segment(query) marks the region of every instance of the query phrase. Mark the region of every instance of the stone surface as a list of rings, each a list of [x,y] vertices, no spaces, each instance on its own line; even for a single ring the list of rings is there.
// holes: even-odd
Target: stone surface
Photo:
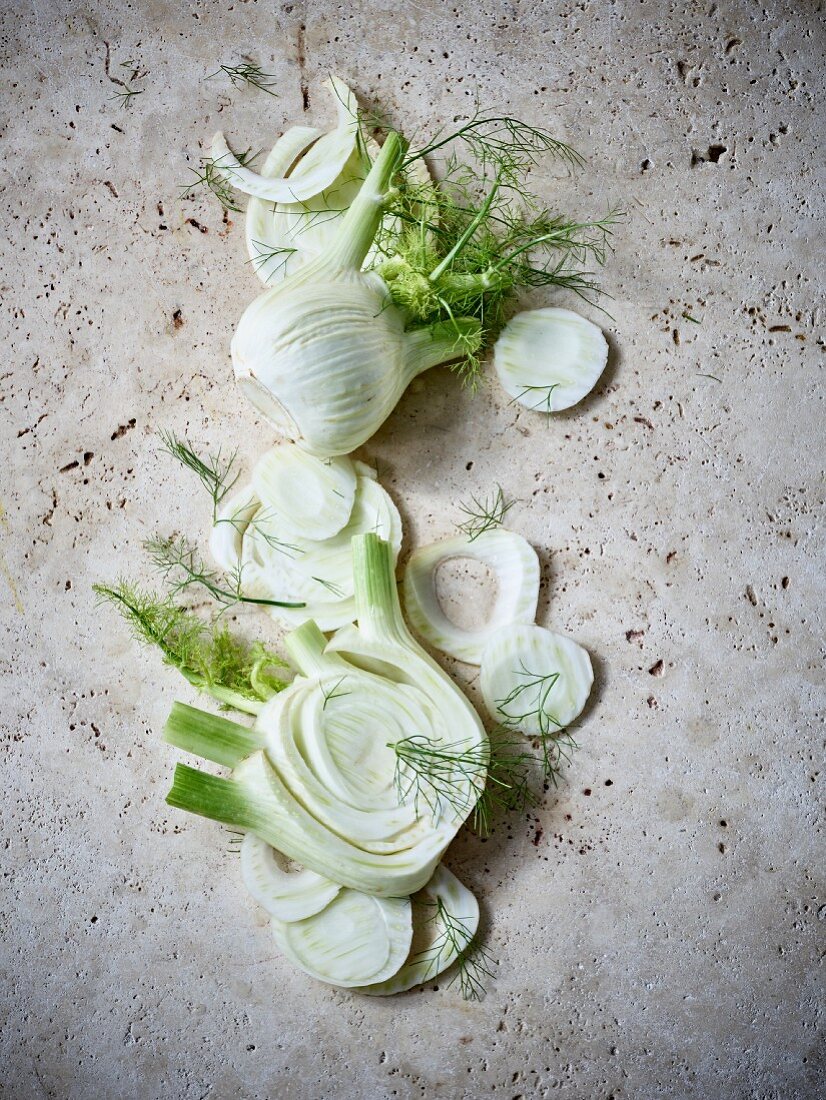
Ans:
[[[824,926],[822,814],[818,800],[823,741],[822,426],[822,109],[823,5],[815,2],[500,2],[134,3],[5,0],[0,18],[4,115],[2,448],[2,837],[0,1095],[10,1098],[400,1098],[815,1097],[823,1070],[816,941]],[[289,121],[331,117],[319,80],[332,68],[408,130],[432,131],[480,102],[547,125],[588,155],[577,181],[550,170],[534,182],[554,205],[584,215],[626,209],[604,277],[611,317],[586,309],[611,334],[612,363],[591,399],[549,422],[508,404],[492,377],[474,398],[444,372],[423,376],[364,454],[376,459],[407,520],[407,547],[452,531],[459,499],[497,483],[518,500],[510,521],[541,550],[545,569],[541,621],[573,635],[596,655],[599,688],[576,734],[581,746],[559,791],[486,843],[463,837],[447,862],[480,897],[498,971],[483,1004],[464,1004],[453,987],[374,1001],[318,986],[277,955],[261,913],[241,892],[237,862],[220,827],[168,810],[163,799],[177,755],[158,736],[172,699],[191,696],[154,654],[138,652],[110,611],[95,608],[92,581],[147,574],[140,541],[156,529],[204,534],[209,513],[194,485],[157,452],[155,431],[166,427],[254,458],[271,438],[233,388],[227,350],[234,320],[259,287],[244,257],[242,225],[208,200],[180,201],[180,189],[210,134],[220,125],[242,146],[266,147]],[[248,52],[278,78],[278,99],[205,76]],[[141,92],[126,107],[116,98],[124,79]],[[243,626],[275,636],[269,623],[251,615]]]

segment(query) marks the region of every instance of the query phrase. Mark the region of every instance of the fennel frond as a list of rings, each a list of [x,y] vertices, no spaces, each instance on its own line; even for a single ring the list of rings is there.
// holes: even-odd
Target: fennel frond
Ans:
[[[241,212],[242,208],[237,202],[234,189],[222,169],[221,158],[202,157],[199,168],[189,168],[195,177],[194,181],[181,187],[181,198],[188,198],[201,187],[205,187],[216,196],[223,208],[227,211]],[[248,166],[258,154],[249,149],[243,153],[233,154],[240,166]]]
[[[196,474],[201,483],[207,491],[212,501],[212,523],[216,524],[221,504],[237,482],[240,474],[232,471],[238,454],[236,449],[227,459],[222,457],[221,449],[203,459],[193,451],[185,439],[181,439],[172,432],[162,431],[159,434],[163,448],[182,465]]]
[[[462,502],[459,506],[460,511],[468,518],[457,525],[458,529],[466,534],[469,542],[473,542],[485,532],[501,526],[507,513],[516,501],[506,499],[501,486],[497,484],[496,490],[486,497],[478,498],[472,495],[468,503]]]
[[[521,402],[523,398],[530,394],[535,393],[544,405],[544,409],[550,420],[550,415],[553,411],[552,402],[553,393],[560,385],[560,383],[553,383],[546,386],[536,385],[524,385],[520,391],[508,404],[512,404]],[[534,410],[542,409],[542,405],[531,405]]]
[[[414,957],[413,961],[425,963],[427,967],[423,981],[427,981],[442,970],[446,961],[452,958],[457,972],[448,983],[448,987],[458,981],[463,1000],[481,1000],[485,992],[484,979],[492,978],[495,961],[488,950],[483,945],[478,935],[471,932],[463,918],[456,917],[449,912],[442,898],[437,897],[425,904],[432,906],[433,912],[429,920],[438,923],[444,929],[428,949]]]
[[[476,805],[483,792],[490,755],[488,746],[483,744],[464,747],[460,744],[449,748],[440,747],[441,742],[423,735],[414,735],[387,745],[396,753],[395,781],[396,791],[400,804],[412,799],[415,813],[418,817],[420,799],[436,820],[440,817],[444,805],[450,806],[457,816],[465,815]]]
[[[159,648],[165,663],[178,669],[193,686],[211,695],[224,705],[254,714],[266,700],[287,685],[278,673],[288,667],[280,657],[259,643],[249,645],[232,635],[225,627],[206,622],[197,615],[175,604],[169,596],[159,596],[122,579],[113,586],[101,585],[93,586],[101,602],[109,602],[121,613],[139,642]]]
[[[122,88],[109,97],[112,100],[118,100],[123,107],[127,107],[133,98],[143,93],[146,89],[133,89],[125,83]]]
[[[235,66],[229,65],[220,65],[217,71],[208,75],[205,79],[211,79],[223,73],[228,77],[234,88],[246,84],[276,97],[278,95],[271,89],[277,84],[274,74],[265,73],[260,66],[244,59],[240,64]]]
[[[227,574],[225,582],[217,571],[206,566],[193,544],[183,536],[165,538],[157,536],[145,541],[144,545],[152,561],[167,583],[172,597],[192,586],[201,586],[225,609],[238,603],[293,608],[305,607],[305,602],[288,602],[244,595],[240,567]]]
[[[346,679],[346,675],[344,675],[333,685],[328,689],[322,688],[323,699],[322,710],[325,710],[327,705],[330,701],[350,695],[351,692],[338,690]]]
[[[406,162],[376,241],[376,268],[386,282],[393,302],[407,315],[411,329],[453,322],[457,336],[457,358],[462,355],[458,318],[474,318],[481,324],[484,347],[490,344],[504,324],[508,304],[520,289],[551,286],[569,289],[590,301],[599,290],[591,272],[583,269],[589,261],[602,265],[610,248],[611,232],[620,214],[612,211],[602,219],[582,223],[549,212],[526,186],[524,176],[533,161],[544,152],[561,151],[550,135],[511,119],[482,121],[503,123],[501,131],[475,122],[465,132],[479,145],[476,165],[466,165],[450,154],[438,187],[414,181],[408,168],[418,157],[450,143],[456,135],[431,143]],[[456,368],[472,384],[478,375],[480,360],[475,346]],[[576,166],[580,159],[571,151],[568,162]],[[510,139],[521,133],[524,140]]]
[[[496,699],[496,708],[502,724],[506,727],[521,727],[523,731],[528,724],[527,736],[546,737],[563,729],[563,724],[557,719],[549,708],[549,698],[561,675],[558,671],[546,674],[535,673],[526,668],[524,662],[520,661],[520,668],[514,671],[514,676],[520,678],[520,682],[502,699]]]
[[[247,518],[245,506],[231,514],[222,516],[219,513],[222,504],[239,479],[240,473],[234,470],[237,454],[236,450],[227,458],[222,458],[221,449],[203,459],[192,449],[187,440],[180,438],[173,433],[161,431],[160,436],[163,448],[184,467],[194,472],[209,495],[212,503],[212,526],[225,523],[242,533],[248,532],[265,542],[268,546],[292,558],[304,552],[300,547],[279,538],[271,529],[271,520],[275,517],[267,510],[258,510],[252,518]]]

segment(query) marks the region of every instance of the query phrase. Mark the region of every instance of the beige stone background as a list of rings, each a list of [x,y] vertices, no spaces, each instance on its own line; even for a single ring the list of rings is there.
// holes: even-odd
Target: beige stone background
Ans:
[[[2,7],[2,441],[0,599],[4,792],[0,805],[0,1094],[5,1098],[351,1098],[355,1100],[699,1097],[762,1100],[823,1096],[821,961],[826,912],[822,878],[823,388],[823,4],[801,0],[638,0],[320,3],[4,0]],[[480,897],[497,972],[482,1004],[467,1004],[442,984],[382,1002],[316,985],[277,955],[261,913],[242,892],[236,858],[221,827],[168,810],[163,801],[177,755],[159,736],[172,699],[193,697],[176,674],[133,645],[111,611],[96,608],[90,585],[123,573],[148,579],[140,542],[155,530],[206,534],[207,501],[157,450],[158,428],[176,429],[204,447],[238,445],[247,464],[272,440],[234,389],[227,350],[234,323],[259,286],[244,257],[242,223],[208,198],[180,201],[181,186],[217,126],[241,146],[267,147],[289,122],[332,118],[320,81],[332,69],[410,132],[428,133],[481,103],[548,126],[587,155],[588,167],[574,179],[550,164],[532,182],[559,210],[589,216],[618,205],[628,212],[603,275],[610,317],[582,307],[610,333],[613,359],[597,391],[580,407],[549,422],[509,405],[491,375],[474,398],[445,371],[423,376],[367,448],[407,519],[405,548],[452,532],[461,499],[499,483],[519,501],[510,519],[543,553],[542,621],[574,636],[596,655],[597,692],[576,733],[580,747],[558,793],[487,842],[461,837],[447,862]],[[205,76],[246,53],[278,78],[278,98]],[[128,107],[113,98],[131,60],[145,72]],[[253,613],[241,626],[274,639],[273,625]]]

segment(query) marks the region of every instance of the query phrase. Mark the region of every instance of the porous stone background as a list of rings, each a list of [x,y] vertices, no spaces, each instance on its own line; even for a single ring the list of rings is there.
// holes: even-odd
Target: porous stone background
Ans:
[[[823,1088],[819,954],[826,915],[822,870],[823,629],[822,322],[824,5],[806,0],[600,0],[305,3],[7,0],[2,3],[2,449],[2,827],[0,1094],[10,1100],[120,1098],[457,1098],[812,1098]],[[425,133],[466,115],[476,101],[549,127],[588,156],[576,179],[550,164],[532,182],[560,210],[584,216],[625,209],[604,274],[609,316],[581,307],[610,333],[612,362],[590,399],[550,422],[508,404],[491,373],[475,397],[445,371],[422,376],[366,450],[406,517],[406,549],[452,532],[460,500],[498,484],[518,501],[509,519],[543,554],[542,622],[574,636],[596,656],[595,698],[575,733],[580,746],[559,790],[486,843],[461,837],[447,862],[480,897],[496,973],[483,1003],[465,1003],[445,984],[378,1001],[317,985],[277,955],[261,911],[244,895],[225,831],[164,806],[176,755],[159,737],[171,700],[193,696],[155,654],[138,651],[110,609],[97,609],[90,585],[122,574],[149,580],[140,542],[155,530],[205,537],[209,511],[195,484],[157,452],[157,429],[174,429],[206,448],[238,446],[247,465],[273,440],[233,386],[227,348],[235,320],[259,286],[245,259],[241,220],[206,197],[182,202],[180,187],[218,126],[239,146],[265,147],[294,120],[327,124],[333,108],[319,82],[332,69],[408,131]],[[277,78],[277,98],[206,76],[247,53]],[[253,613],[241,627],[275,640],[274,625]],[[471,577],[453,576],[464,604],[474,600]],[[141,93],[123,106],[123,80]]]

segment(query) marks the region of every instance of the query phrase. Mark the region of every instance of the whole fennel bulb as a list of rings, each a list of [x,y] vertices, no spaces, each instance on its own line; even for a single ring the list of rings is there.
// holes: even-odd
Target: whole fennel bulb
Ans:
[[[347,454],[370,438],[386,419],[413,378],[430,367],[453,360],[478,347],[482,337],[477,320],[462,319],[405,332],[406,316],[392,303],[386,285],[378,274],[360,269],[379,228],[392,177],[399,167],[406,148],[399,135],[390,133],[355,200],[341,221],[339,232],[325,252],[279,284],[264,292],[244,312],[232,342],[231,352],[237,382],[250,401],[272,422],[279,434],[323,458]]]

